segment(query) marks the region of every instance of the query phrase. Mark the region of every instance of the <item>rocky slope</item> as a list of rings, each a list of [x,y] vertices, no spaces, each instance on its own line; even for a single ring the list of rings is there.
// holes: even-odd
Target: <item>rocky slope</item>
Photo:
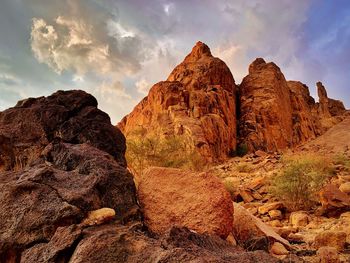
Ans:
[[[182,63],[175,68],[166,81],[155,84],[151,89],[148,96],[143,99],[128,116],[127,116],[117,125],[123,132],[127,136],[140,126],[146,128],[149,133],[155,133],[160,136],[179,135],[185,136],[191,148],[195,147],[207,161],[224,160],[229,152],[236,149],[236,86],[232,74],[224,62],[212,56],[209,47],[202,42],[198,42]]]
[[[109,116],[97,109],[97,102],[92,96],[82,91],[60,91],[50,96],[26,100],[18,103],[15,107],[0,113],[1,160],[0,183],[0,262],[8,263],[23,262],[203,262],[278,262],[264,251],[247,252],[214,234],[210,235],[209,221],[204,220],[196,230],[201,233],[196,233],[180,224],[175,227],[172,223],[157,236],[145,227],[138,204],[135,185],[132,176],[126,169],[124,156],[125,144],[125,137],[110,124]],[[218,197],[212,197],[212,206],[208,206],[202,213],[212,213],[218,208],[221,199],[229,195],[217,181],[216,186]],[[196,184],[203,189],[212,189],[205,178],[198,177],[191,187],[192,196],[196,194]],[[232,205],[229,200],[226,213],[228,221],[232,216]],[[183,198],[188,192],[178,192],[178,197],[190,204],[192,200]],[[203,203],[197,207],[198,202],[192,204],[193,213],[199,209],[203,210]],[[232,222],[228,222],[228,228],[221,237],[225,237],[232,227]],[[171,192],[166,203],[174,202]],[[150,196],[144,191],[144,200]]]
[[[117,125],[127,137],[138,127],[144,127],[148,134],[153,133],[159,136],[184,135],[187,139],[188,145],[198,151],[206,161],[213,162],[224,160],[238,148],[247,148],[251,153],[256,150],[275,151],[295,146],[316,137],[341,120],[345,110],[344,105],[339,101],[329,99],[325,89],[321,83],[317,83],[320,102],[316,103],[310,94],[307,86],[298,81],[287,81],[278,66],[272,62],[267,63],[261,58],[256,59],[249,67],[249,73],[237,88],[230,71],[221,60],[212,56],[209,47],[199,41],[182,63],[175,68],[166,81],[155,84],[151,89],[148,96],[143,99],[130,114]]]

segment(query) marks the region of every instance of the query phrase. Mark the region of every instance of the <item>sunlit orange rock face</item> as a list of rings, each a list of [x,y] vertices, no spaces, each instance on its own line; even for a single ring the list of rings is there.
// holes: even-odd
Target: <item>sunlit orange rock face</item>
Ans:
[[[162,135],[183,135],[189,141],[192,146],[197,148],[199,153],[208,161],[224,160],[230,151],[235,149],[236,145],[236,85],[233,77],[229,69],[224,62],[217,58],[213,57],[208,46],[201,42],[197,42],[190,54],[186,56],[183,62],[174,69],[166,81],[159,82],[152,87],[147,97],[142,100],[129,115],[124,118],[117,126],[127,135],[138,127],[145,127],[147,131]]]
[[[250,150],[258,149],[267,150],[273,150],[285,148],[292,145],[293,128],[292,117],[292,108],[290,98],[289,90],[286,79],[278,66],[271,62],[267,63],[261,58],[257,58],[249,67],[249,74],[243,80],[239,88],[240,98],[240,114],[239,129],[241,142],[247,145]]]
[[[318,103],[311,97],[307,86],[299,81],[287,81],[279,67],[273,62],[265,62],[263,58],[258,58],[250,64],[248,74],[237,87],[230,71],[226,64],[218,58],[213,57],[208,46],[199,41],[193,48],[190,54],[172,72],[166,81],[160,82],[154,85],[147,96],[117,125],[127,137],[140,126],[149,132],[160,136],[175,135],[184,135],[190,147],[195,148],[208,162],[222,161],[238,147],[246,147],[251,152],[258,150],[271,151],[277,151],[292,147],[316,137],[341,120],[341,116],[346,112],[343,102],[328,98],[326,90],[320,81],[317,85],[319,99]]]

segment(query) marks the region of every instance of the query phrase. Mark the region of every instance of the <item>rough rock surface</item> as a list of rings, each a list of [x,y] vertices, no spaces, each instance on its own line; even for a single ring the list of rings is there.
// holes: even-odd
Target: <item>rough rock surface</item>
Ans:
[[[316,113],[314,115],[315,107],[315,101],[310,95],[308,87],[304,84],[298,81],[288,81],[287,84],[290,90],[290,96],[292,108],[293,134],[293,146],[315,138],[323,132],[319,118]]]
[[[110,119],[108,115],[97,108],[97,102],[95,98],[83,91],[77,90],[72,91],[59,91],[48,97],[30,98],[25,100],[19,101],[15,107],[6,110],[0,113],[0,144],[1,148],[0,159],[0,170],[20,169],[31,163],[39,156],[43,148],[56,138],[60,138],[64,142],[76,144],[81,143],[87,143],[112,155],[118,162],[124,166],[126,165],[124,157],[125,147],[125,139],[121,132],[110,124]]]
[[[234,235],[238,242],[240,244],[249,249],[255,248],[255,246],[259,246],[259,248],[263,248],[267,250],[271,244],[277,241],[289,248],[290,246],[289,242],[276,233],[272,228],[264,223],[258,218],[253,215],[243,207],[235,202],[234,205],[234,222],[236,222],[233,227],[233,231]]]
[[[159,239],[154,239],[144,234],[138,225],[130,226],[124,226],[113,224],[82,230],[65,229],[60,231],[48,244],[43,244],[37,245],[26,252],[22,262],[61,262],[57,260],[64,258],[63,262],[67,262],[67,258],[70,258],[70,263],[93,263],[97,262],[114,263],[121,263],[128,262],[132,263],[141,262],[198,262],[265,262],[270,263],[278,261],[262,251],[248,252],[244,252],[241,248],[233,246],[217,237],[197,234],[186,229],[174,228],[168,233]]]
[[[78,223],[86,216],[89,211],[98,209],[102,207],[110,207],[117,211],[117,219],[126,221],[130,217],[136,215],[138,210],[135,194],[136,190],[131,176],[124,167],[120,166],[110,155],[86,144],[74,145],[61,143],[49,144],[45,149],[42,157],[38,159],[36,164],[22,171],[14,172],[0,172],[0,218],[0,254],[6,253],[6,247],[16,248],[19,252],[35,243],[47,242],[51,239],[58,227]],[[1,251],[1,246],[5,251]]]
[[[153,167],[145,171],[138,186],[138,196],[145,222],[149,229],[158,234],[166,233],[172,226],[186,227],[197,232],[213,234],[226,238],[232,230],[233,216],[233,207],[230,195],[216,177],[207,173],[195,173],[185,172],[178,169]]]
[[[292,128],[292,108],[290,98],[289,90],[286,79],[278,66],[272,62],[267,63],[261,58],[257,58],[249,67],[249,74],[243,80],[239,87],[240,116],[239,121],[240,142],[246,144],[250,151],[256,150],[273,151],[286,148],[292,146],[293,129]]]
[[[166,81],[160,82],[154,85],[147,96],[135,107],[133,111],[120,122],[118,126],[126,136],[139,127],[144,127],[149,132],[155,133],[161,136],[176,135],[184,135],[190,144],[196,148],[205,159],[211,161],[224,160],[231,151],[236,149],[236,85],[230,70],[223,61],[212,56],[209,47],[202,42],[198,42],[184,61],[175,68]]]

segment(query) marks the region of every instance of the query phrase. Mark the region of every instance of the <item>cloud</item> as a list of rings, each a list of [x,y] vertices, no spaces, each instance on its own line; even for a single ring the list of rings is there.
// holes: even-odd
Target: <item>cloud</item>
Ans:
[[[148,81],[143,78],[141,79],[135,83],[135,85],[137,89],[138,92],[144,95],[147,95],[149,90],[151,86],[151,85]]]

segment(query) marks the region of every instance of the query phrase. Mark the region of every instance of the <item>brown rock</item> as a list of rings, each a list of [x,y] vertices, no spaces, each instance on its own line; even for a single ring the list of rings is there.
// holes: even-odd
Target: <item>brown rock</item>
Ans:
[[[275,219],[282,219],[282,212],[279,210],[270,210],[268,213],[270,217],[270,218],[274,220]]]
[[[240,114],[239,127],[240,137],[239,142],[247,145],[250,151],[258,150],[273,151],[286,148],[292,145],[292,137],[293,133],[292,126],[292,110],[287,82],[284,77],[278,66],[271,62],[267,63],[261,58],[257,58],[249,67],[249,74],[243,80],[239,87],[240,101]]]
[[[261,249],[263,248],[267,250],[269,244],[271,240],[280,242],[281,243],[288,247],[291,247],[288,241],[284,239],[274,231],[272,227],[268,226],[259,219],[251,214],[244,208],[240,205],[234,202],[234,219],[233,232],[235,237],[239,244],[247,248],[251,248],[251,246],[256,246],[253,244],[259,240],[265,240],[266,247],[258,247]]]
[[[293,144],[296,145],[314,138],[324,132],[324,131],[319,120],[319,116],[313,112],[315,108],[315,101],[310,95],[308,87],[304,84],[298,81],[288,81],[287,83],[290,90],[290,95],[292,107],[293,133]]]
[[[338,215],[345,211],[347,211],[350,207],[350,197],[345,193],[339,190],[338,186],[331,184],[327,184],[320,192],[320,201],[322,205],[321,214],[330,215]]]
[[[167,232],[172,226],[183,226],[201,233],[215,234],[225,239],[232,230],[233,215],[232,214],[233,208],[230,195],[216,177],[207,173],[192,173],[183,171],[178,169],[153,167],[146,170],[140,182],[138,189],[138,195],[140,204],[143,212],[145,223],[151,231],[160,234]]]
[[[344,183],[339,186],[339,190],[347,194],[350,194],[350,182],[345,182],[347,183]]]
[[[302,211],[298,211],[296,212],[292,212],[289,219],[290,223],[293,227],[305,227],[310,221],[310,217],[306,212]]]
[[[74,91],[59,91],[48,97],[32,98],[18,102],[16,106],[0,113],[0,148],[5,150],[5,154],[1,153],[0,158],[0,170],[8,170],[15,169],[19,170],[37,159],[44,147],[56,138],[60,138],[64,142],[77,144],[80,143],[87,143],[112,155],[121,165],[126,166],[124,155],[125,151],[125,139],[121,132],[111,125],[109,116],[105,113],[97,109],[97,102],[95,98],[83,91],[76,90]]]
[[[272,203],[268,203],[264,204],[258,208],[258,212],[263,215],[264,214],[265,214],[272,210],[278,210],[284,208],[284,206],[282,202],[274,202]]]
[[[344,249],[346,241],[346,233],[341,231],[335,231],[327,230],[329,231],[324,231],[320,233],[315,237],[314,245],[317,249],[318,248],[325,246],[330,246],[335,248],[339,251],[341,251]]]
[[[278,242],[274,242],[270,249],[270,253],[274,255],[279,255],[277,256],[284,255],[288,255],[289,253],[289,252],[284,246],[284,245]]]
[[[110,221],[115,217],[115,210],[110,208],[101,208],[93,211],[91,211],[89,212],[87,218],[84,219],[82,223],[82,224],[86,226],[91,225],[89,226],[102,224]]]
[[[340,260],[337,249],[333,247],[327,246],[323,246],[325,247],[321,247],[317,250],[317,254],[320,263],[340,263]]]
[[[166,81],[155,84],[151,89],[147,97],[140,102],[129,115],[125,117],[118,125],[127,137],[132,131],[141,126],[160,136],[179,135],[186,137],[191,147],[196,149],[206,160],[211,161],[223,160],[227,158],[228,154],[236,149],[236,86],[230,71],[224,62],[212,56],[209,47],[199,41],[182,63],[175,68]]]

